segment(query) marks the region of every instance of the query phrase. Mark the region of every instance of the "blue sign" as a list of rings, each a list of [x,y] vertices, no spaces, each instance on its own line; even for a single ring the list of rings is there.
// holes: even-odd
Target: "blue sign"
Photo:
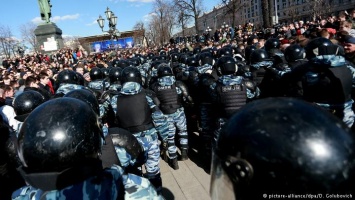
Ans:
[[[93,52],[97,53],[112,49],[120,49],[133,48],[134,46],[134,41],[133,37],[130,37],[126,38],[120,38],[116,40],[110,41],[112,40],[98,41],[91,43],[91,52]]]

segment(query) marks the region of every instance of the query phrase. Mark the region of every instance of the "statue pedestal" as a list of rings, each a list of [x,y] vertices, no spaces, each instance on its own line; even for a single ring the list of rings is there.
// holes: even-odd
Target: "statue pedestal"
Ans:
[[[47,23],[49,24],[42,24],[38,25],[34,32],[37,40],[38,48],[41,53],[52,53],[50,52],[56,51],[64,47],[64,45],[62,37],[62,30],[57,27],[56,24],[52,23]]]

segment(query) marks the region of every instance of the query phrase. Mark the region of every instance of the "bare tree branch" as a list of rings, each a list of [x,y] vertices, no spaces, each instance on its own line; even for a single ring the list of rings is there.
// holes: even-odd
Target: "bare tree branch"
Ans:
[[[21,25],[20,27],[20,31],[21,35],[23,41],[31,45],[32,49],[36,50],[35,51],[39,50],[38,47],[36,37],[34,32],[37,27],[34,23],[29,22],[29,23]]]
[[[184,10],[184,15],[189,18],[193,18],[194,20],[195,29],[196,33],[199,33],[198,26],[199,28],[199,24],[198,17],[202,14],[203,10],[203,5],[201,0],[173,0],[175,5],[181,10]]]

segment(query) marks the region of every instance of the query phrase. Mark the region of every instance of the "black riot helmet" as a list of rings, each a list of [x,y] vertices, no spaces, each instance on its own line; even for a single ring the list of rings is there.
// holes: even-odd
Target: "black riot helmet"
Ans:
[[[137,67],[137,66],[141,65],[141,59],[136,57],[130,59],[129,60],[132,65]]]
[[[23,165],[27,172],[37,173],[44,172],[60,172],[78,165],[84,165],[94,160],[99,160],[99,155],[101,152],[101,143],[102,133],[99,126],[98,117],[90,107],[89,105],[78,99],[62,97],[45,102],[32,111],[23,124],[20,130],[18,140],[18,155]]]
[[[174,76],[173,73],[172,69],[168,64],[164,63],[162,64],[160,64],[157,71],[157,74],[159,78],[166,76]]]
[[[57,80],[58,84],[59,85],[63,83],[74,84],[78,84],[78,77],[76,73],[74,71],[70,70],[64,70],[60,72],[59,72],[57,76]]]
[[[17,96],[15,98],[13,102],[13,107],[15,111],[16,115],[15,119],[19,121],[23,122],[26,118],[34,109],[46,101],[43,95],[36,91],[32,90],[28,90],[21,93]]]
[[[126,60],[119,60],[117,63],[117,67],[119,67],[123,69],[124,68],[129,66],[129,62]]]
[[[167,56],[167,52],[165,50],[161,50],[159,53],[160,56]]]
[[[80,85],[84,85],[85,81],[85,80],[84,76],[80,73],[79,72],[75,72],[77,76],[78,80],[78,83],[76,84]]]
[[[120,81],[122,72],[122,68],[111,68],[109,72],[109,77],[111,85],[112,84],[118,81]]]
[[[228,75],[236,73],[238,69],[238,67],[234,58],[229,56],[222,56],[222,57],[218,59],[217,64],[217,71],[218,71],[220,75]]]
[[[111,68],[112,67],[108,68],[104,67],[105,68],[101,68],[102,74],[103,72],[104,78],[105,78],[109,76],[109,72]]]
[[[247,65],[250,61],[250,57],[251,53],[257,49],[258,48],[254,45],[249,45],[245,47],[245,60],[248,62]]]
[[[99,104],[95,95],[94,94],[94,93],[87,89],[76,89],[74,90],[73,90],[64,95],[64,97],[68,97],[77,99],[81,100],[90,105],[90,106],[98,116],[100,115],[99,106]]]
[[[155,56],[152,58],[152,62],[159,60],[161,60],[160,56]]]
[[[318,37],[308,42],[306,46],[305,45],[306,55],[307,59],[311,59],[319,55],[337,55],[339,50],[339,48],[338,46],[333,44],[329,39],[321,37]]]
[[[179,60],[179,53],[172,53],[170,56],[171,63],[172,62],[178,62]]]
[[[186,65],[188,66],[197,67],[199,64],[198,59],[196,57],[192,56],[190,57],[188,57],[186,61]]]
[[[140,71],[137,68],[133,67],[127,67],[122,70],[121,80],[122,84],[123,84],[127,82],[136,82],[140,84],[142,84],[142,79]]]
[[[264,45],[265,50],[268,52],[273,49],[279,49],[280,47],[280,40],[276,38],[271,38],[267,39]]]
[[[304,48],[298,44],[292,44],[285,49],[285,53],[284,53],[286,61],[289,62],[293,62],[297,60],[304,59],[306,57],[306,53]]]
[[[189,48],[185,47],[182,49],[183,54],[184,53],[188,53],[190,51]]]
[[[217,53],[218,55],[218,57],[227,56],[233,56],[233,50],[231,48],[227,47],[222,47],[224,48],[219,49]]]
[[[95,67],[91,69],[89,73],[91,81],[100,80],[104,78],[104,74],[102,70],[100,68],[96,67]]]
[[[180,54],[179,58],[179,62],[183,64],[187,64],[187,60],[188,58],[187,54]]]
[[[160,55],[159,58],[159,60],[168,60],[167,56],[165,55]]]
[[[196,55],[200,53],[201,52],[201,48],[199,47],[195,47],[193,50],[193,54],[197,54]]]
[[[269,57],[267,53],[264,49],[257,49],[253,51],[250,56],[250,63],[253,64],[258,63],[269,60]]]
[[[270,194],[338,194],[354,194],[355,150],[355,140],[354,135],[342,121],[318,107],[304,101],[291,98],[268,98],[251,102],[231,117],[219,135],[213,155],[211,181],[211,191],[212,199],[235,199],[242,200],[270,198]]]
[[[202,50],[201,49],[201,53],[207,52],[211,53],[212,56],[213,54],[213,49],[211,48],[206,48]]]
[[[161,60],[156,60],[158,61],[153,61],[151,64],[151,69],[158,69],[158,66],[164,62]]]
[[[212,54],[209,52],[202,52],[204,53],[200,53],[199,56],[199,63],[200,65],[204,65],[207,64],[212,65],[214,64],[214,60]]]
[[[148,52],[147,58],[148,60],[152,60],[152,58],[156,55],[154,53],[150,52],[149,54]]]

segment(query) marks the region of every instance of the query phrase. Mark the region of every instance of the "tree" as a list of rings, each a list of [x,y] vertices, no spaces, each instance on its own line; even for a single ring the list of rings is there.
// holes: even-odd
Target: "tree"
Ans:
[[[332,4],[332,0],[307,0],[307,4],[309,5],[310,13],[311,17],[312,16],[314,22],[317,18],[318,17],[324,15],[330,12]]]
[[[199,21],[198,19],[200,15],[201,15],[203,11],[203,7],[202,2],[201,0],[173,0],[178,9],[183,10],[184,12],[185,17],[189,18],[193,18],[194,20],[195,29],[196,33],[199,33],[198,26],[199,28]]]
[[[79,48],[81,44],[80,43],[78,39],[80,37],[76,36],[64,36],[63,39],[64,47],[70,48],[71,49],[75,49]]]
[[[20,27],[20,31],[22,39],[24,42],[30,44],[32,49],[36,50],[34,51],[39,51],[37,43],[36,36],[34,32],[37,27],[38,26],[33,23],[29,22],[29,23],[21,25]]]
[[[236,17],[239,11],[240,10],[245,7],[249,4],[250,4],[250,2],[239,0],[221,0],[224,5],[226,8],[226,14],[227,14],[231,15],[232,21],[232,27],[234,27],[236,25],[235,22]]]
[[[145,31],[144,24],[142,21],[138,21],[138,23],[137,21],[133,28],[134,33],[133,34],[134,38],[138,41],[136,42],[144,45],[146,45],[143,43],[146,43],[147,39],[145,35]]]
[[[290,21],[293,22],[298,18],[300,13],[299,10],[300,9],[302,9],[298,6],[297,2],[291,1],[293,0],[288,0],[288,8],[285,13],[286,14],[290,17]]]
[[[271,27],[270,15],[269,4],[272,3],[268,1],[270,0],[262,0],[261,2],[262,6],[262,10],[263,26],[264,28],[268,28]]]
[[[173,10],[173,6],[169,2],[162,0],[156,0],[153,7],[154,11],[152,15],[152,18],[149,25],[149,30],[150,28],[151,34],[155,37],[151,38],[153,39],[155,44],[157,44],[164,45],[171,37],[171,35],[174,23],[175,18],[172,14],[171,10]]]
[[[187,27],[188,22],[189,24],[189,19],[190,19],[187,14],[185,10],[176,9],[177,17],[178,15],[177,20],[177,24],[176,22],[177,27],[182,29],[182,37],[185,37],[185,30]]]
[[[11,57],[11,53],[14,56],[16,51],[17,53],[17,49],[19,41],[13,37],[11,29],[7,26],[0,25],[0,50],[7,58]]]

